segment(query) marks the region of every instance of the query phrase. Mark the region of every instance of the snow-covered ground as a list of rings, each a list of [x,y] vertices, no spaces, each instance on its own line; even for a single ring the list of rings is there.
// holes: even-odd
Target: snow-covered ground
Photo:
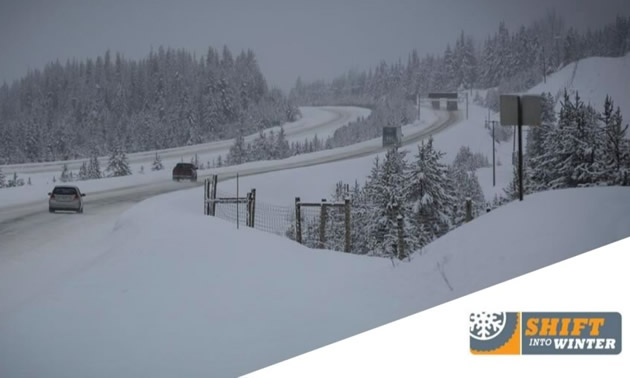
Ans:
[[[388,260],[306,248],[291,241],[251,229],[236,230],[232,224],[201,215],[198,189],[168,194],[146,200],[101,228],[108,231],[91,240],[88,259],[58,280],[51,281],[40,291],[18,301],[22,287],[42,277],[13,275],[11,290],[3,285],[3,298],[14,297],[14,305],[0,312],[0,376],[32,376],[63,377],[70,376],[112,377],[233,376],[249,372],[550,264],[630,235],[630,188],[590,188],[539,193],[485,215],[427,246],[421,256],[395,266]],[[84,239],[79,233],[63,248],[47,251],[57,259],[85,251]],[[20,271],[19,259],[2,263],[3,274],[12,269]],[[42,264],[55,260],[49,257]]]
[[[591,188],[538,193],[484,215],[432,243],[410,263],[393,264],[387,260],[305,248],[286,239],[248,229],[235,230],[233,225],[201,214],[201,187],[152,198],[132,207],[141,198],[186,187],[169,181],[169,170],[124,178],[80,182],[81,188],[89,193],[84,215],[46,213],[43,204],[49,185],[0,190],[0,251],[0,376],[69,376],[231,376],[256,369],[561,260],[630,235],[630,188]],[[284,161],[258,162],[212,171],[224,178],[240,171],[242,192],[255,186],[259,200],[280,205],[290,204],[296,195],[311,201],[329,196],[338,180],[364,182],[381,143],[376,139],[349,147],[293,157]],[[491,158],[491,138],[484,125],[488,110],[472,105],[469,118],[444,129],[446,115],[423,111],[424,123],[403,127],[405,136],[434,134],[436,148],[445,152],[444,162],[451,163],[462,145]],[[492,188],[492,168],[479,169],[478,175],[487,199],[500,192],[512,177],[512,140],[497,145],[497,186]],[[573,85],[599,69],[579,62]],[[599,90],[580,92],[586,102],[604,101]],[[609,71],[624,69],[628,56],[606,66]],[[234,191],[234,180],[220,182],[219,191]],[[25,205],[41,213],[22,221]],[[614,101],[623,108],[629,85]],[[568,82],[551,76],[547,84]],[[415,145],[403,147],[415,154]],[[555,95],[561,87],[547,88]],[[140,194],[133,186],[143,186]]]

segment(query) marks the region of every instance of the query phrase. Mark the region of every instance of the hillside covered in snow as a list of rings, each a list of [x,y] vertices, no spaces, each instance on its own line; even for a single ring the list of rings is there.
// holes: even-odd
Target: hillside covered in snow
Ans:
[[[561,99],[565,88],[572,96],[576,91],[589,104],[599,110],[603,109],[606,96],[610,96],[621,108],[623,117],[626,122],[630,122],[630,75],[630,53],[622,57],[592,57],[580,60],[566,66],[561,70],[549,76],[545,83],[542,82],[530,89],[527,93],[538,94],[549,91],[555,99]],[[558,101],[556,110],[561,109]]]

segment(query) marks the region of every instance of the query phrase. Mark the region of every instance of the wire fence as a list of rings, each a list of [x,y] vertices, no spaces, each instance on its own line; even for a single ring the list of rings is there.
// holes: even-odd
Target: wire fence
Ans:
[[[293,224],[295,221],[295,207],[291,205],[287,206],[278,205],[256,200],[254,214],[254,228],[270,233],[283,236],[288,236]],[[246,220],[248,215],[247,204],[227,203],[218,202],[216,205],[216,216],[222,219],[236,224],[238,218],[239,226],[247,226]],[[217,198],[226,198],[233,197],[235,193],[228,193],[217,190]]]
[[[321,228],[321,207],[302,207],[301,211],[302,239],[303,244],[311,248],[321,248],[344,251],[345,238],[344,209],[337,207],[326,207],[326,220],[324,229]],[[289,238],[295,241],[296,231],[295,227],[296,219],[295,205],[278,205],[263,201],[255,200],[254,228],[258,230]],[[215,216],[229,222],[243,227],[247,227],[248,210],[246,204],[216,202]],[[235,194],[217,191],[217,198],[230,198]]]
[[[259,230],[283,236],[290,236],[289,234],[295,220],[295,210],[294,206],[284,206],[268,203],[261,201],[256,201],[256,205],[254,227]]]
[[[393,226],[383,224],[377,229],[368,225],[374,221],[360,204],[353,203],[347,186],[339,189],[334,197],[335,201],[329,202],[324,199],[314,202],[304,202],[295,197],[295,204],[279,205],[257,200],[255,188],[241,197],[232,192],[217,191],[216,178],[204,182],[204,214],[213,215],[231,223],[238,223],[239,227],[253,227],[258,230],[292,239],[310,248],[332,250],[362,254],[373,254],[369,251],[381,251],[383,256],[397,256],[400,260],[406,257],[407,231],[403,216],[398,215]],[[467,197],[465,205],[465,218],[456,224],[472,220],[474,213],[471,199]],[[299,215],[299,220],[295,217]]]
[[[219,191],[216,187],[218,181],[216,176],[204,181],[204,214],[213,215],[231,223],[237,223],[239,227],[253,227],[259,230],[295,240],[311,248],[320,248],[350,252],[351,241],[350,200],[346,198],[345,202],[329,203],[324,199],[320,202],[303,203],[298,197],[293,205],[280,205],[257,200],[255,188],[248,192],[243,197],[232,192]]]
[[[342,251],[344,250],[345,236],[345,216],[344,209],[340,207],[326,207],[326,217],[323,231],[321,222],[322,212],[321,207],[307,207],[303,206],[300,210],[302,230],[302,243],[310,248],[321,248]],[[295,224],[295,214],[293,218]],[[292,237],[296,234],[294,231]]]

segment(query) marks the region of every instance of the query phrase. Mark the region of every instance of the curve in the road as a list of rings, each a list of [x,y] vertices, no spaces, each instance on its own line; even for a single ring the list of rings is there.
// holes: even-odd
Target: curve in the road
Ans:
[[[279,160],[267,166],[261,167],[231,167],[230,172],[219,174],[219,181],[235,178],[237,171],[240,176],[256,175],[270,172],[311,166],[362,157],[385,151],[386,149],[379,144],[373,143],[360,148],[342,148],[330,150],[324,155],[319,155],[310,159],[304,159],[297,161],[287,161]],[[115,204],[125,203],[132,204],[157,195],[202,185],[199,183],[176,183],[169,180],[161,182],[146,184],[139,184],[121,188],[91,192],[86,203],[86,211],[94,211]],[[2,208],[3,215],[0,221],[0,238],[5,238],[11,235],[15,236],[18,230],[27,231],[29,227],[36,227],[49,224],[55,215],[47,212],[47,200],[29,203]],[[404,137],[402,143],[404,145],[412,144],[436,134],[449,127],[459,120],[458,112],[437,112],[438,118],[434,123],[419,131]],[[81,217],[67,217],[66,219],[79,222]],[[209,177],[210,173],[198,176],[200,178]]]

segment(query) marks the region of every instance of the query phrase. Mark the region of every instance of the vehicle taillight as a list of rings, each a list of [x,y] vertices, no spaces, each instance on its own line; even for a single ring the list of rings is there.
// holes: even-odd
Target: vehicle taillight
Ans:
[[[53,194],[51,194],[50,199],[55,199],[55,195]]]
[[[74,200],[78,200],[79,198],[78,194],[75,194],[74,199]]]

